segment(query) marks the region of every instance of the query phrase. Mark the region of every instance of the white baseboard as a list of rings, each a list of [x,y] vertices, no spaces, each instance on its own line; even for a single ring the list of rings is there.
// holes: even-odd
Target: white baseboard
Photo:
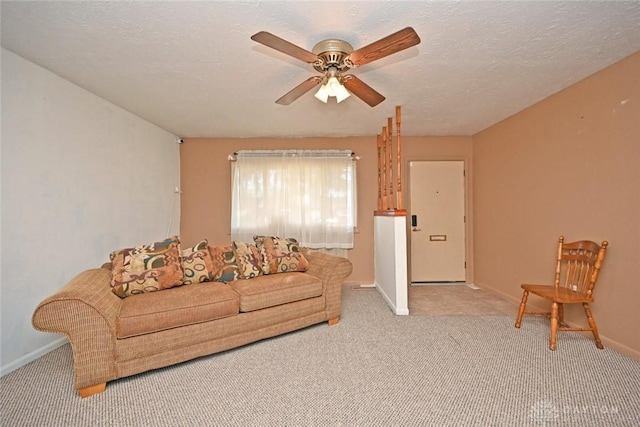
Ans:
[[[409,312],[408,308],[404,309],[400,308],[397,307],[396,302],[389,297],[382,287],[378,286],[375,286],[375,287],[385,300],[390,307],[394,314],[399,315],[409,315]]]
[[[6,365],[0,366],[0,377],[5,375],[37,359],[54,350],[59,347],[68,343],[68,339],[66,337],[62,337],[54,341],[11,362]]]

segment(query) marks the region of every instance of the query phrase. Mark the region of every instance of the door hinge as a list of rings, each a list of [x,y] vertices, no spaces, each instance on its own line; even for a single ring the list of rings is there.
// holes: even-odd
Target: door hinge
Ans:
[[[465,260],[464,265],[465,270],[467,268],[467,264]]]

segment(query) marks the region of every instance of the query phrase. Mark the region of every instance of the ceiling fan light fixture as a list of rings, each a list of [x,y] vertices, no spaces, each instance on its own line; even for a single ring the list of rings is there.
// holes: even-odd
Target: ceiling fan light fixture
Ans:
[[[324,103],[327,103],[329,95],[329,92],[326,84],[323,84],[315,94],[314,97],[320,101]]]
[[[351,96],[351,95],[347,90],[342,84],[338,84],[338,85],[335,91],[335,95],[336,97],[337,103],[339,103]]]
[[[338,81],[337,77],[333,76],[328,79],[327,85],[326,83],[330,96],[336,96],[337,92],[338,91],[340,86],[340,82]]]
[[[314,96],[323,103],[327,103],[329,97],[336,97],[337,103],[339,103],[346,99],[351,95],[335,76],[328,77],[327,83],[322,85],[319,89]]]

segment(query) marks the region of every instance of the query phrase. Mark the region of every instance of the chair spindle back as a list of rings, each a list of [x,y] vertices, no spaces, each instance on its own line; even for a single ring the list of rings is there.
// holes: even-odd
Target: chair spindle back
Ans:
[[[568,243],[564,243],[564,236],[560,236],[558,247],[556,270],[554,285],[557,288],[564,288],[590,297],[596,284],[599,272],[606,253],[607,241],[603,241],[601,246],[594,242],[585,240]]]

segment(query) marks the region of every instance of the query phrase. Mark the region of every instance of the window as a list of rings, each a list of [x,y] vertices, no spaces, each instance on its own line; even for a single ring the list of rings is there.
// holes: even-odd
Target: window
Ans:
[[[347,249],[353,247],[353,234],[356,223],[356,163],[352,158],[352,152],[340,150],[288,150],[284,151],[239,151],[232,167],[232,197],[231,230],[232,240],[252,242],[254,235],[273,235],[296,239],[304,246],[314,248],[338,248]]]

